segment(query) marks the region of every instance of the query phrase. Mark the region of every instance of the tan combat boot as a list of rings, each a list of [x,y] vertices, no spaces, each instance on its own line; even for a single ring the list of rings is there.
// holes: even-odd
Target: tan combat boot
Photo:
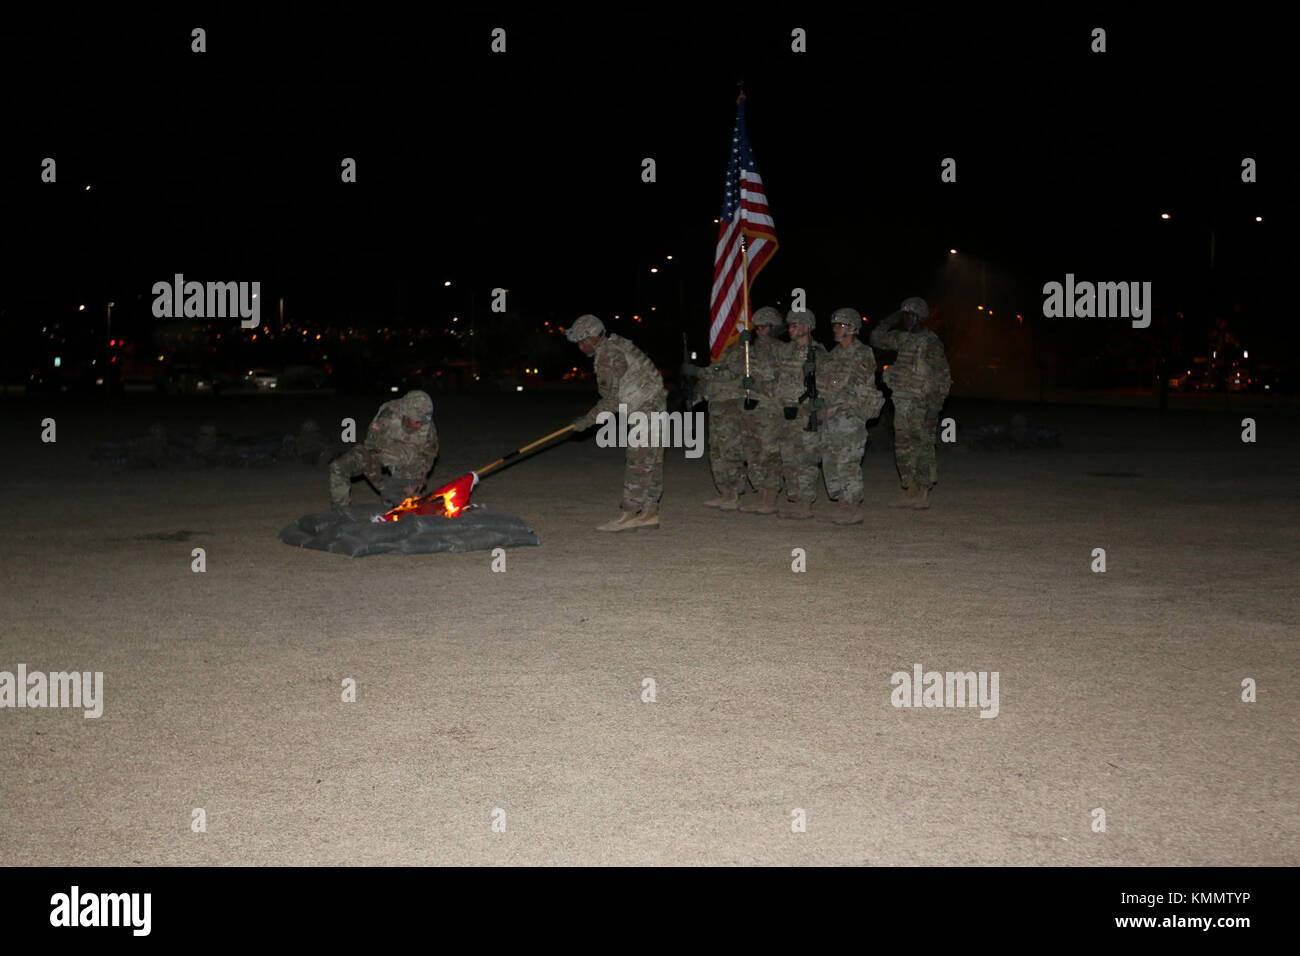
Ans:
[[[831,519],[836,525],[854,525],[863,523],[864,519],[861,508],[860,503],[851,502],[846,500],[839,503],[841,507]]]
[[[777,501],[778,493],[776,489],[760,489],[756,502],[739,506],[738,510],[742,512],[763,515],[769,515],[777,513]]]
[[[716,498],[706,501],[702,503],[704,507],[715,508],[726,511],[731,511],[738,510],[739,506],[739,494],[735,491],[725,491]]]
[[[921,488],[917,490],[917,494],[911,506],[915,510],[926,510],[930,508],[929,495],[929,489],[925,488]]]
[[[660,524],[657,504],[647,504],[641,512],[634,516],[621,527],[615,530],[651,530],[658,529]]]
[[[914,486],[905,488],[903,496],[890,504],[889,506],[893,508],[912,508],[917,496],[917,490]]]
[[[832,500],[828,502],[828,507],[815,515],[818,521],[838,523],[838,518],[842,510],[844,503],[842,500]]]
[[[790,502],[787,508],[779,511],[779,517],[796,520],[813,519],[812,504],[813,503],[799,500]]]
[[[622,511],[619,517],[599,526],[594,529],[599,532],[617,532],[628,530],[628,525],[636,516],[635,512]]]

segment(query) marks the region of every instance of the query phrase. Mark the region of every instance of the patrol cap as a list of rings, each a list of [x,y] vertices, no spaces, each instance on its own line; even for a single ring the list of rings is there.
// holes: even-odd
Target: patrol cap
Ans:
[[[604,335],[605,327],[602,321],[594,315],[586,314],[577,319],[565,332],[566,338],[571,342],[578,343],[594,336]]]
[[[799,324],[804,326],[811,330],[815,328],[815,315],[810,311],[792,311],[787,314],[786,319],[787,325]]]
[[[855,332],[860,329],[862,321],[861,315],[855,310],[851,308],[841,308],[835,310],[831,316],[831,324],[845,324],[851,331]]]
[[[901,304],[900,309],[915,314],[919,319],[924,320],[929,316],[929,309],[927,304],[923,298],[913,296],[906,299]]]
[[[431,398],[427,393],[421,390],[413,390],[405,394],[401,400],[403,414],[407,417],[422,424],[427,424],[432,421],[433,405]]]
[[[760,308],[751,315],[751,323],[755,326],[779,326],[784,324],[782,319],[778,310],[771,306],[765,306]]]

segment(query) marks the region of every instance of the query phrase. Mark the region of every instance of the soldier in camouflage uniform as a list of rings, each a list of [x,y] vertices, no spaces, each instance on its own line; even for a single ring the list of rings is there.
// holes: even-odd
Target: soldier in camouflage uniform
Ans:
[[[781,517],[796,519],[812,519],[812,505],[816,498],[820,444],[819,431],[809,431],[810,414],[814,411],[814,402],[807,390],[807,377],[824,364],[828,353],[821,344],[811,339],[811,331],[815,326],[815,316],[810,312],[791,311],[786,319],[791,341],[781,350],[776,384],[777,400],[782,407],[783,416],[780,422],[780,448],[788,507],[780,512]],[[816,401],[816,410],[820,410],[824,401],[819,397]]]
[[[870,334],[871,346],[898,353],[885,371],[884,380],[891,390],[894,407],[895,457],[905,495],[891,507],[922,509],[929,508],[929,492],[937,481],[935,447],[938,416],[952,381],[944,349],[936,334],[921,323],[930,314],[924,299],[913,297],[902,302],[900,310],[880,322]]]
[[[832,316],[832,328],[837,344],[818,372],[818,392],[825,400],[825,407],[821,410],[822,466],[829,498],[835,503],[834,510],[820,518],[839,524],[860,524],[863,520],[861,508],[863,489],[861,465],[867,440],[866,422],[880,413],[885,399],[875,385],[875,362],[873,350],[856,338],[861,326],[861,316],[854,309],[836,309]]]
[[[380,492],[386,506],[392,507],[423,492],[426,478],[438,454],[438,436],[432,420],[433,404],[426,392],[416,390],[382,405],[371,423],[364,443],[353,447],[329,465],[329,488],[334,507],[345,507],[350,503],[351,483],[355,477],[362,475]],[[389,473],[388,478],[383,475],[385,468]]]
[[[757,403],[753,408],[741,411],[742,434],[750,481],[758,492],[757,502],[741,506],[740,511],[758,514],[775,514],[782,481],[781,456],[781,427],[783,420],[781,404],[777,399],[776,383],[779,361],[787,344],[777,338],[777,329],[785,324],[777,310],[769,306],[756,310],[751,320],[756,335],[750,344],[750,370],[753,381],[750,396]]]
[[[639,411],[647,415],[666,412],[666,392],[661,374],[648,356],[628,340],[615,334],[607,334],[602,321],[593,315],[583,315],[565,333],[569,341],[577,343],[585,355],[593,356],[600,399],[588,413],[572,422],[576,433],[596,425],[602,411],[618,415],[620,405],[624,405],[627,415]],[[597,531],[616,532],[659,528],[659,506],[663,489],[663,447],[627,447],[623,493],[620,517],[597,527]]]
[[[746,484],[745,453],[742,431],[742,417],[744,395],[744,350],[742,345],[733,345],[726,350],[720,360],[698,372],[698,396],[708,402],[708,424],[710,467],[719,496],[702,503],[707,507],[728,511],[739,510],[739,497],[744,493]]]

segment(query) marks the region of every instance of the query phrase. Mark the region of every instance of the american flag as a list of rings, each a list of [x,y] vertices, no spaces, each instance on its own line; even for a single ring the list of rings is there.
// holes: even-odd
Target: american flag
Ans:
[[[711,300],[710,346],[712,360],[716,361],[728,345],[735,341],[745,322],[741,235],[748,238],[748,279],[751,284],[778,246],[763,185],[746,132],[745,113],[745,96],[740,95],[715,253],[715,266]]]

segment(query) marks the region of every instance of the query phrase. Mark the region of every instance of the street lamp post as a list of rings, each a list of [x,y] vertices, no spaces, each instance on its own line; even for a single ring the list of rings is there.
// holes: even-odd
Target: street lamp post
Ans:
[[[113,385],[111,345],[107,345],[106,361],[104,378],[106,385],[107,396],[105,401],[111,401]],[[111,319],[114,302],[108,301],[106,311],[106,342],[111,342]]]

